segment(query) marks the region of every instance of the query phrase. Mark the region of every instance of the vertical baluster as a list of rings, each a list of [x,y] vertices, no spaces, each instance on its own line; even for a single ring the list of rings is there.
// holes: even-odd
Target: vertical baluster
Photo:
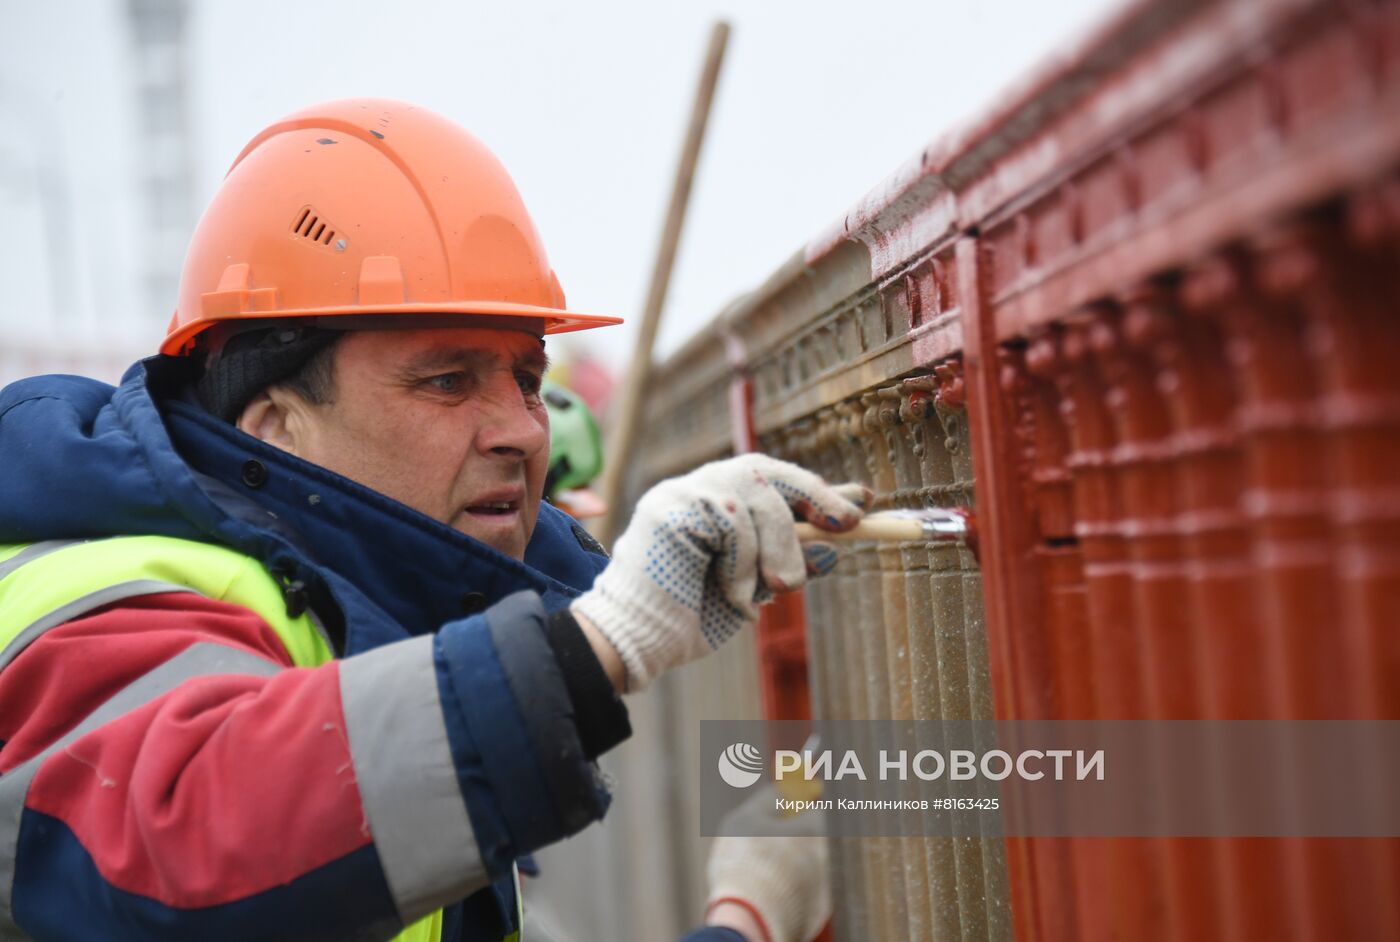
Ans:
[[[1087,324],[1081,320],[1050,335],[1064,366],[1055,376],[1071,447],[1066,463],[1072,475],[1077,534],[1083,555],[1098,718],[1119,720],[1144,719],[1147,714],[1143,686],[1142,656],[1133,624],[1131,590],[1122,531],[1117,524],[1121,517],[1119,487],[1108,460],[1116,439],[1103,382],[1091,357]],[[1160,841],[1126,838],[1113,841],[1110,851],[1117,890],[1113,895],[1115,935],[1123,939],[1147,939],[1159,934],[1167,919]]]
[[[931,544],[927,547],[932,640],[937,669],[938,718],[964,722],[974,718],[969,691],[967,627],[961,555],[955,545]],[[981,939],[987,936],[986,888],[981,845],[976,837],[962,836],[950,838],[958,922],[962,939]],[[955,475],[944,429],[929,423],[931,435],[925,449],[922,478],[926,481],[925,499],[936,494],[935,504],[954,504],[961,495],[954,482]],[[951,916],[943,900],[943,915],[934,919],[947,924]],[[933,862],[941,874],[946,872],[946,860]],[[980,592],[974,601],[980,612]]]
[[[952,549],[961,584],[961,648],[965,673],[967,719],[989,722],[995,718],[989,663],[989,652],[983,608],[981,571],[970,548],[958,546]],[[953,359],[934,368],[939,382],[934,410],[942,428],[952,476],[941,502],[945,505],[970,506],[974,503],[973,461],[966,407],[966,391],[961,359]],[[1005,846],[993,822],[980,820],[987,833],[982,839],[967,839],[981,863],[974,885],[983,902],[976,910],[985,921],[987,937],[1004,938],[1010,934]],[[985,739],[978,725],[976,746],[979,752],[994,748],[995,743]]]
[[[829,706],[825,717],[837,721],[849,721],[857,716],[852,700],[851,653],[855,644],[850,600],[854,597],[854,575],[849,560],[843,560],[834,572],[815,584],[821,586],[824,601],[809,606],[809,612],[821,611],[824,655],[831,667],[827,686]],[[833,856],[839,857],[843,881],[836,884],[833,899],[837,909],[835,924],[838,939],[856,942],[873,937],[874,928],[870,921],[870,894],[867,890],[866,844],[863,837],[845,835],[845,823],[839,814],[830,817],[836,833]],[[847,473],[838,443],[841,419],[835,411],[828,409],[817,414],[812,433],[810,467],[829,481],[845,481]]]
[[[912,706],[916,720],[939,720],[942,716],[929,545],[921,541],[901,544],[901,561],[907,575],[904,583],[910,616],[909,653],[912,681]],[[943,434],[934,421],[933,396],[938,384],[932,375],[904,380],[899,429],[903,437],[900,489],[908,492],[911,506],[929,506],[932,494],[948,485],[945,479],[929,472],[935,468],[928,459],[928,449],[941,447]],[[958,901],[954,838],[941,835],[925,839],[923,847],[927,891],[934,938],[960,938],[962,932]],[[930,800],[950,795],[947,781],[920,782],[919,795]],[[924,748],[943,750],[946,744],[937,736],[919,744]]]
[[[874,559],[868,544],[857,544],[841,562],[843,591],[842,620],[851,709],[850,719],[857,721],[871,719],[872,694],[867,666],[876,662],[873,636],[879,632],[871,630],[871,613],[878,601],[870,587]],[[877,837],[864,837],[859,840],[862,862],[868,928],[878,938],[897,937],[897,931],[891,921],[890,882],[887,875],[885,844]],[[858,401],[837,405],[838,429],[835,438],[841,461],[841,480],[871,484],[860,439],[863,411]],[[867,727],[856,723],[853,746],[868,755]],[[883,649],[877,661],[883,662]]]
[[[907,584],[910,578],[903,562],[908,551],[901,543],[880,543],[876,549],[881,564],[888,667],[891,687],[892,719],[905,729],[916,717],[913,698],[914,670],[911,639],[922,627],[908,607]],[[889,501],[892,506],[907,507],[917,502],[918,482],[917,464],[908,446],[908,436],[903,428],[902,393],[899,385],[878,389],[871,410],[867,411],[885,447],[882,469],[888,469]],[[924,839],[917,834],[898,838],[905,877],[909,938],[928,938],[932,930],[930,904],[926,890],[929,882]],[[916,799],[922,791],[913,775],[900,786],[900,798]],[[902,748],[906,741],[895,745]]]
[[[831,595],[832,579],[819,578],[808,581],[805,591],[805,617],[808,684],[812,718],[816,727],[833,718],[834,684],[844,690],[844,679],[837,675],[840,665],[831,659],[830,636],[834,628],[829,617],[834,600]],[[839,942],[853,938],[842,894],[849,881],[843,851],[844,839],[833,829],[840,825],[840,817],[832,814],[828,817],[829,839],[829,877],[834,908],[832,922],[834,938]],[[775,432],[769,454],[822,473],[815,441],[816,422],[809,418]]]
[[[1366,275],[1353,279],[1345,269],[1330,280],[1345,308],[1362,291],[1367,295],[1358,305],[1356,325],[1343,337],[1347,359],[1365,359],[1367,365],[1359,378],[1358,405],[1354,410],[1339,402],[1335,425],[1350,428],[1353,436],[1342,458],[1348,496],[1335,507],[1334,516],[1347,533],[1341,569],[1350,616],[1371,654],[1371,686],[1376,692],[1377,719],[1400,720],[1400,632],[1395,631],[1396,612],[1400,610],[1400,440],[1400,374],[1393,367],[1400,355],[1400,328],[1395,299],[1400,296],[1400,279],[1396,276],[1400,229],[1400,177],[1392,176],[1356,195],[1348,204],[1347,232],[1353,269],[1363,268]],[[1400,838],[1372,842],[1382,876],[1394,885],[1400,870]],[[1378,929],[1400,935],[1396,910],[1400,903],[1392,895],[1383,897]],[[1400,17],[1391,9],[1373,25],[1377,32],[1389,25],[1391,40],[1400,38]]]
[[[859,561],[863,604],[859,631],[866,635],[867,717],[880,722],[871,727],[878,737],[885,730],[895,711],[893,680],[889,668],[889,626],[893,619],[885,610],[884,563],[880,544],[871,542],[856,543],[854,554]],[[859,411],[854,417],[861,457],[866,466],[868,478],[881,506],[886,504],[894,487],[893,472],[887,459],[885,444],[879,426],[877,393],[866,393],[852,406]],[[908,910],[901,839],[894,837],[875,837],[874,841],[882,875],[884,900],[887,912],[887,930],[897,937],[907,932]],[[875,751],[888,745],[883,736],[875,744]]]
[[[906,574],[903,582],[909,619],[908,652],[911,674],[911,710],[915,720],[941,720],[942,709],[937,644],[936,603],[929,547],[924,541],[900,545],[900,560]],[[929,454],[930,449],[940,449],[943,436],[933,420],[932,397],[937,382],[932,376],[906,381],[902,386],[909,396],[901,402],[901,421],[897,426],[905,441],[901,452],[905,459],[896,468],[901,492],[911,492],[910,502],[926,507],[931,493],[946,487],[950,476],[939,473],[942,465]],[[963,931],[959,903],[955,841],[950,835],[926,838],[922,844],[932,939],[961,939]],[[950,794],[947,781],[920,783],[919,794],[927,798],[946,798]],[[944,749],[943,741],[937,738],[919,744],[924,748]]]
[[[1043,328],[1033,337],[1024,353],[1014,349],[1004,349],[1001,386],[1008,396],[1023,404],[1027,514],[1031,514],[1035,541],[1034,552],[1041,579],[1043,625],[1050,654],[1050,676],[1039,679],[1050,687],[1051,720],[1088,720],[1097,716],[1088,606],[1081,551],[1075,533],[1074,494],[1067,462],[1071,447],[1061,408],[1060,395],[1052,379],[1063,366],[1055,340]],[[1058,911],[1056,938],[1111,939],[1113,922],[1111,906],[1105,904],[1104,887],[1112,887],[1119,878],[1112,867],[1113,839],[1065,838],[1063,849],[1069,865],[1044,876],[1071,905]],[[1049,843],[1054,839],[1040,839],[1036,844]]]

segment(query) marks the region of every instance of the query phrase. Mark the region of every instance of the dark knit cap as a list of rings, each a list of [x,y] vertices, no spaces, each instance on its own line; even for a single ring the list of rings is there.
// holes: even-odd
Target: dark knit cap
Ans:
[[[206,410],[231,424],[258,392],[295,374],[315,355],[328,347],[342,335],[341,331],[310,327],[288,327],[284,326],[243,332],[231,337],[217,353],[213,354],[197,386],[198,397]]]

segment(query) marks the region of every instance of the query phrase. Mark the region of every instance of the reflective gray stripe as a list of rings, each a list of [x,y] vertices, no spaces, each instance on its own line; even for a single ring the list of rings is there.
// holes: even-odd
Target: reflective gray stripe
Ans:
[[[0,579],[4,578],[18,568],[31,561],[68,546],[86,542],[81,540],[50,540],[31,544],[13,556],[0,563]]]
[[[102,606],[129,598],[152,594],[178,592],[198,594],[191,587],[155,580],[134,580],[105,587],[74,600],[47,614],[20,631],[0,653],[0,670],[4,669],[27,646],[49,629]]]
[[[406,925],[489,884],[458,783],[438,695],[432,635],[398,642],[340,661],[340,687],[357,784],[383,870],[401,919]]]
[[[242,650],[206,642],[193,645],[124,688],[95,710],[73,729],[38,754],[0,777],[0,940],[27,939],[11,919],[11,906],[20,822],[28,789],[39,768],[48,757],[94,729],[150,701],[195,677],[231,674],[270,676],[284,669],[278,663]]]

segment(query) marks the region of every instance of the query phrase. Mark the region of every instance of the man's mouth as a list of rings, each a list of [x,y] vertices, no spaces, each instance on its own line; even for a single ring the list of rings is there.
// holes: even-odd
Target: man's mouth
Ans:
[[[519,509],[519,501],[498,501],[486,502],[470,505],[465,508],[466,512],[474,515],[499,516],[515,512]]]
[[[521,511],[525,496],[522,488],[510,487],[479,495],[463,507],[463,513],[477,520],[485,520],[495,518],[511,518]]]

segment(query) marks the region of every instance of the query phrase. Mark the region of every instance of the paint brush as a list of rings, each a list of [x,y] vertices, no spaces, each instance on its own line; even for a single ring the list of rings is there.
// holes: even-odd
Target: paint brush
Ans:
[[[796,523],[799,540],[804,542],[901,541],[966,543],[976,553],[976,536],[974,516],[969,508],[925,508],[921,509],[899,509],[866,514],[855,528],[841,533],[834,533],[804,522]]]

